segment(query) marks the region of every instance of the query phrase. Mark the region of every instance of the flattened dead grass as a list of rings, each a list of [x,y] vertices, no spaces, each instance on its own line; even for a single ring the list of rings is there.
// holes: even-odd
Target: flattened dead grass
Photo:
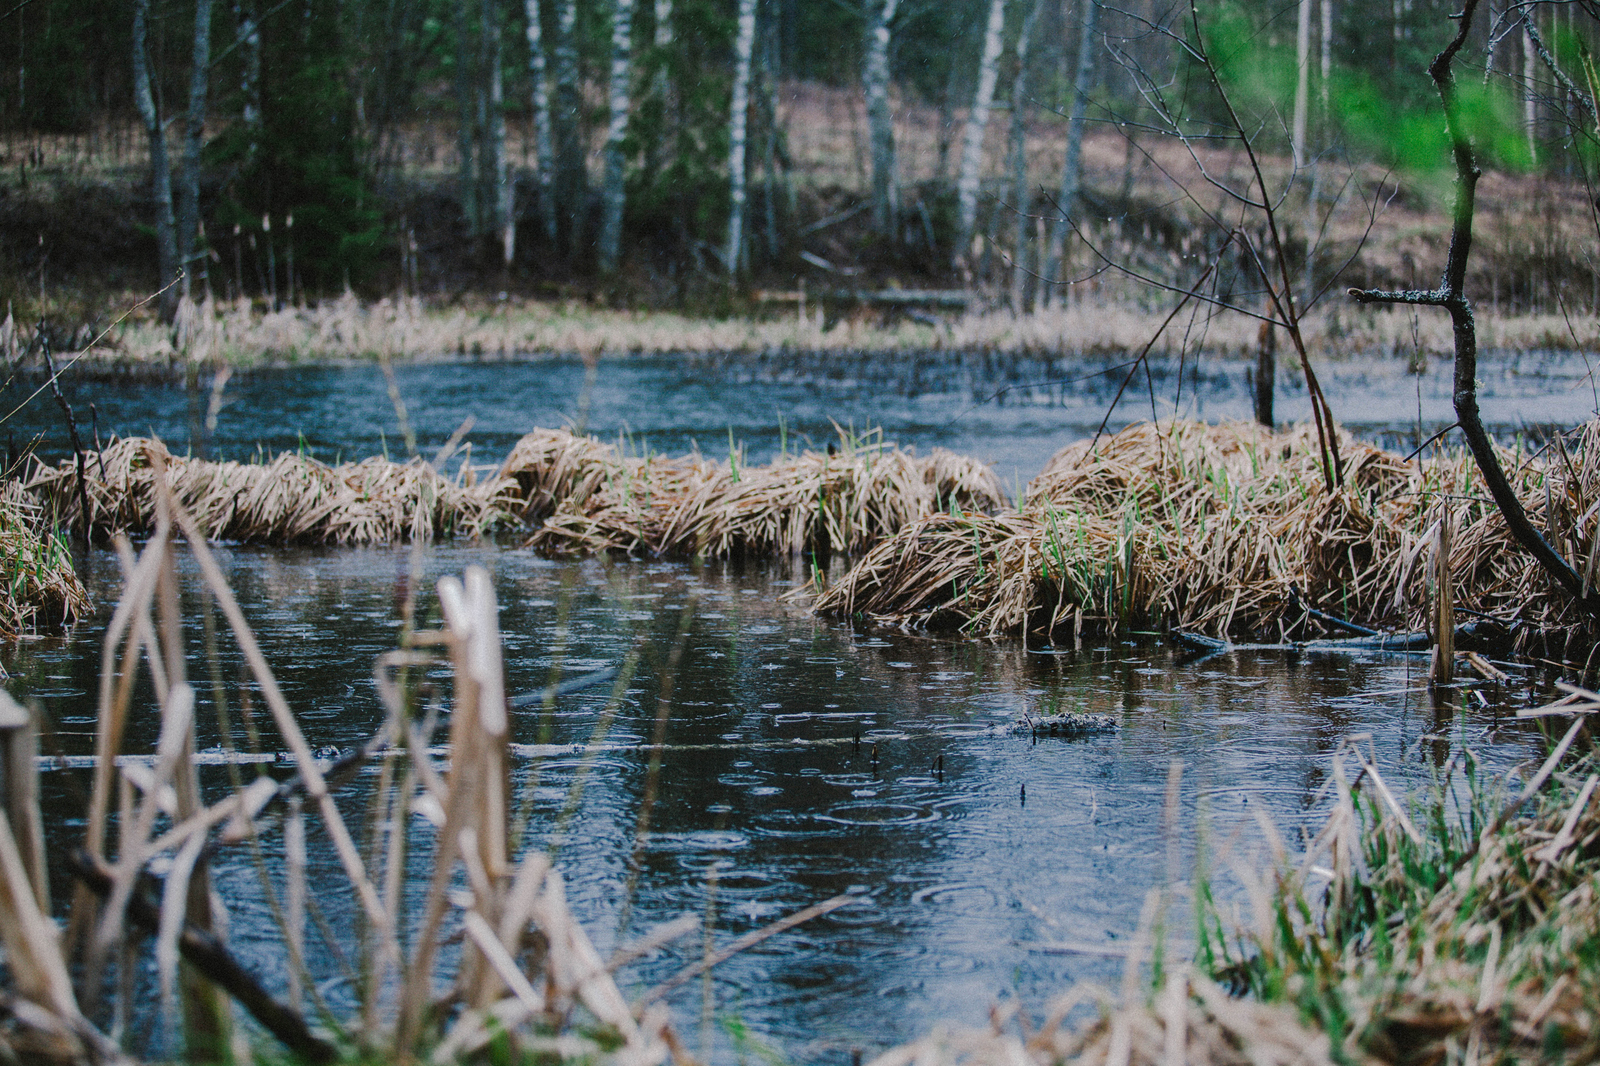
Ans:
[[[175,500],[191,513],[210,539],[270,543],[370,544],[480,533],[502,518],[496,487],[471,484],[469,467],[456,479],[447,478],[419,460],[401,464],[377,457],[335,467],[306,456],[286,452],[266,463],[214,462],[172,455],[157,439],[125,438],[86,458],[86,486],[91,527],[103,535],[115,531],[144,534],[155,526],[158,476],[163,477]],[[74,463],[64,462],[58,466],[37,468],[26,484],[64,524],[75,527],[81,520]]]
[[[713,463],[697,456],[680,459],[610,455],[577,461],[606,463],[606,476],[597,479],[592,471],[567,473],[565,452],[552,465],[551,481],[582,487],[566,496],[534,534],[529,544],[543,552],[615,551],[636,554],[721,557],[757,557],[805,551],[855,553],[938,509],[989,510],[1003,506],[1005,495],[988,466],[937,448],[925,459],[874,436],[862,439],[843,434],[838,447],[783,456],[764,466],[744,467],[736,452],[727,463]],[[540,484],[544,474],[524,474],[507,463],[500,475],[525,484]]]
[[[1448,507],[1455,530],[1449,554],[1459,606],[1512,624],[1525,621],[1547,631],[1578,625],[1572,606],[1511,539],[1467,455],[1453,452],[1416,463],[1339,434],[1346,482],[1335,492],[1326,492],[1314,434],[1307,427],[1276,434],[1250,424],[1220,425],[1179,421],[1132,426],[1115,436],[1065,447],[1029,486],[1020,509],[998,514],[936,512],[878,543],[839,583],[821,591],[815,606],[825,614],[866,616],[890,624],[961,628],[982,635],[1102,632],[1170,625],[1219,635],[1286,640],[1308,620],[1296,596],[1318,609],[1375,628],[1422,627],[1430,577],[1420,561],[1432,547],[1435,524]],[[1593,576],[1600,546],[1595,525],[1600,503],[1599,421],[1534,457],[1508,450],[1501,456],[1534,523]]]
[[[211,462],[172,455],[159,441],[127,438],[86,459],[90,522],[99,535],[148,532],[155,522],[158,476],[212,540],[271,543],[369,544],[478,534],[519,521],[533,530],[528,545],[548,554],[607,552],[655,556],[761,556],[803,551],[857,552],[936,509],[996,509],[1005,503],[999,483],[987,465],[938,449],[925,459],[874,436],[861,440],[844,434],[834,450],[782,457],[765,466],[745,466],[737,452],[721,464],[699,457],[634,456],[613,445],[564,431],[540,429],[523,437],[494,476],[477,482],[468,466],[449,478],[418,460],[400,464],[376,457],[336,467],[290,452],[264,463]],[[81,522],[75,463],[37,468],[26,484],[62,524]]]

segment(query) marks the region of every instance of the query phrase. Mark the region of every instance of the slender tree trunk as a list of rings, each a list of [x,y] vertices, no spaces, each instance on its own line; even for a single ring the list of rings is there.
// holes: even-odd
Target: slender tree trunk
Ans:
[[[1299,0],[1296,42],[1297,76],[1292,125],[1292,147],[1294,164],[1297,169],[1302,169],[1307,165],[1306,142],[1309,102],[1310,58],[1312,11],[1313,0]]]
[[[754,48],[756,12],[756,0],[739,0],[737,30],[735,45],[735,72],[731,102],[729,170],[730,174],[730,207],[726,261],[729,273],[737,275],[743,267],[744,236],[743,229],[746,195],[745,163],[748,117],[749,91]]]
[[[1011,273],[1011,306],[1014,313],[1021,314],[1025,309],[1026,269],[1031,200],[1026,151],[1027,118],[1031,110],[1028,82],[1029,45],[1042,4],[1040,0],[1032,0],[1016,43],[1016,70],[1011,92],[1010,148],[1012,167],[1012,196],[1015,219]]]
[[[969,269],[969,248],[974,230],[982,161],[984,137],[998,74],[998,64],[1003,42],[1005,0],[991,0],[980,61],[974,102],[965,126],[962,157],[957,181],[958,203],[958,224],[952,266],[959,270]]]
[[[484,0],[483,8],[487,99],[483,169],[487,193],[485,214],[489,217],[490,228],[500,239],[503,266],[509,267],[515,255],[515,221],[513,207],[514,188],[511,182],[505,148],[506,135],[503,73],[502,68],[503,37],[499,0]]]
[[[625,205],[625,161],[623,143],[628,125],[632,71],[632,25],[635,0],[613,0],[612,49],[609,92],[609,118],[605,147],[605,166],[602,190],[602,216],[599,243],[599,267],[604,274],[616,269]]]
[[[459,194],[469,237],[476,239],[481,232],[481,217],[474,161],[475,126],[474,115],[474,76],[467,7],[469,0],[456,0],[453,4],[453,26],[456,47],[454,81],[458,114],[458,164]]]
[[[531,97],[537,158],[536,169],[536,184],[540,217],[548,239],[553,243],[556,238],[556,216],[552,194],[553,147],[550,97],[546,76],[546,60],[543,43],[541,0],[524,0],[531,86]]]
[[[184,153],[179,194],[177,235],[183,270],[182,293],[186,298],[191,296],[191,281],[195,266],[199,261],[199,204],[200,156],[203,145],[210,55],[211,0],[196,0],[189,105],[185,128]]]
[[[1525,33],[1522,36],[1523,59],[1522,64],[1523,86],[1523,118],[1530,162],[1533,166],[1538,164],[1537,125],[1537,92],[1535,76],[1536,58],[1534,45],[1530,36]]]
[[[164,130],[155,103],[151,87],[146,46],[149,0],[134,0],[132,39],[132,61],[135,101],[148,138],[151,169],[151,194],[155,204],[155,223],[158,251],[158,281],[163,290],[158,301],[158,312],[161,322],[170,324],[175,318],[179,295],[176,287],[169,287],[179,272],[178,249],[172,199],[171,172],[167,154]]]
[[[867,0],[868,26],[863,81],[870,132],[872,169],[872,214],[874,228],[881,237],[892,240],[897,231],[898,202],[893,118],[888,95],[890,76],[888,58],[891,35],[891,25],[899,0]]]
[[[582,104],[578,82],[579,78],[576,39],[576,0],[557,0],[557,37],[554,51],[555,89],[554,133],[555,137],[555,202],[560,226],[564,225],[565,232],[560,234],[569,253],[574,254],[580,242],[587,187],[582,139]]]
[[[243,54],[240,88],[242,98],[241,119],[248,134],[245,161],[246,169],[255,162],[259,147],[262,119],[260,86],[261,80],[261,36],[253,2],[242,4],[236,3],[234,8],[237,26],[236,40]]]
[[[1099,0],[1083,0],[1083,13],[1077,63],[1073,86],[1073,99],[1068,126],[1064,165],[1057,206],[1060,213],[1052,228],[1050,255],[1044,274],[1046,287],[1044,303],[1049,306],[1051,295],[1050,283],[1057,278],[1063,263],[1069,220],[1074,217],[1081,179],[1081,151],[1089,91],[1095,67],[1095,35]]]

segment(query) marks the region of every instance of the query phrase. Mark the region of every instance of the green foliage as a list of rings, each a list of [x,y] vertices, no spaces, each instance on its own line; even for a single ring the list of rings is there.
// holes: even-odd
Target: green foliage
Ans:
[[[286,222],[293,215],[292,239],[297,272],[313,288],[324,290],[361,277],[373,264],[385,244],[383,221],[363,165],[352,98],[347,84],[338,23],[330,8],[322,8],[303,18],[267,20],[262,27],[262,118],[258,127],[236,120],[207,147],[207,164],[222,173],[222,189],[215,212],[214,233],[238,225],[264,243],[262,216],[271,216],[271,240],[286,251],[289,238]],[[242,114],[242,95],[231,103]],[[286,265],[280,251],[279,268]]]

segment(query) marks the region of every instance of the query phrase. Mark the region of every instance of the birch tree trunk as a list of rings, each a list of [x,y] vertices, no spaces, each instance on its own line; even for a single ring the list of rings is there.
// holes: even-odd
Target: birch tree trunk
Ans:
[[[978,72],[978,79],[974,102],[965,126],[963,149],[957,185],[958,199],[958,224],[952,264],[958,270],[968,270],[969,247],[974,230],[982,160],[983,141],[998,74],[998,66],[1003,40],[1005,0],[991,0]]]
[[[1522,39],[1523,120],[1529,155],[1530,164],[1537,165],[1538,159],[1537,132],[1537,89],[1535,77],[1536,57],[1534,45],[1530,36],[1524,32]]]
[[[189,102],[184,141],[184,154],[180,182],[177,227],[177,240],[183,270],[181,288],[183,297],[190,298],[194,265],[198,261],[200,155],[203,144],[210,56],[211,0],[196,0]]]
[[[1011,293],[1010,301],[1013,312],[1019,314],[1025,310],[1028,235],[1031,201],[1026,150],[1026,126],[1031,107],[1028,83],[1028,63],[1030,42],[1041,7],[1041,0],[1032,0],[1017,40],[1015,56],[1017,65],[1011,91],[1010,147],[1012,170],[1012,200],[1015,219],[1014,237],[1012,242]]]
[[[648,103],[648,107],[642,108],[644,124],[640,130],[643,153],[643,171],[650,181],[656,181],[672,155],[667,147],[673,142],[676,125],[676,112],[670,68],[674,38],[672,0],[654,0],[653,11],[654,23],[652,49],[648,64],[653,70],[645,99],[641,104]]]
[[[1067,232],[1074,213],[1081,180],[1081,150],[1089,91],[1095,64],[1095,35],[1099,0],[1083,0],[1083,13],[1076,69],[1073,86],[1073,98],[1068,127],[1063,170],[1057,205],[1060,212],[1052,227],[1049,258],[1044,275],[1046,285],[1043,303],[1048,307],[1052,299],[1051,281],[1057,278],[1063,264]]]
[[[610,273],[616,268],[625,206],[625,161],[623,143],[628,124],[632,70],[631,57],[631,40],[634,0],[613,0],[612,49],[609,92],[609,117],[605,147],[601,226],[599,240],[599,266],[602,273]]]
[[[151,87],[146,46],[149,0],[134,0],[132,36],[132,61],[135,102],[148,137],[151,168],[151,193],[155,206],[155,227],[157,236],[159,285],[163,287],[158,302],[158,312],[161,323],[170,324],[175,318],[179,295],[175,287],[169,287],[178,273],[178,251],[172,199],[171,174],[162,122],[157,111]]]
[[[1292,147],[1295,169],[1302,169],[1307,165],[1306,140],[1309,103],[1310,43],[1313,0],[1299,0],[1296,42],[1297,76],[1292,125]]]
[[[888,99],[889,75],[888,55],[891,38],[891,25],[899,0],[867,0],[868,24],[863,80],[870,131],[872,172],[872,214],[874,229],[882,236],[892,240],[897,231],[898,203],[893,118]]]
[[[475,135],[472,49],[470,45],[467,4],[469,0],[453,0],[453,27],[456,47],[454,81],[458,113],[458,178],[462,210],[469,237],[475,238],[481,233],[481,215],[478,200],[474,156]]]
[[[553,119],[555,142],[555,202],[558,219],[558,235],[563,238],[569,254],[575,251],[581,241],[582,221],[587,192],[587,185],[582,138],[582,105],[578,82],[579,77],[575,36],[576,16],[576,0],[557,0],[557,37],[554,50],[555,80],[555,108]]]
[[[754,47],[756,12],[756,0],[739,0],[737,30],[735,45],[735,67],[730,116],[730,210],[725,263],[730,274],[737,275],[744,265],[744,238],[743,229],[746,200],[746,182],[745,165],[750,81]]]
[[[484,0],[482,29],[487,80],[486,92],[487,100],[482,167],[486,192],[486,213],[491,231],[499,235],[503,265],[509,267],[515,254],[515,223],[512,199],[514,190],[510,178],[505,150],[505,126],[504,83],[502,65],[503,40],[499,0]]]
[[[531,86],[531,96],[537,160],[535,174],[540,219],[549,240],[553,243],[556,237],[556,216],[552,195],[552,134],[550,97],[546,77],[546,59],[543,44],[541,0],[524,0]]]

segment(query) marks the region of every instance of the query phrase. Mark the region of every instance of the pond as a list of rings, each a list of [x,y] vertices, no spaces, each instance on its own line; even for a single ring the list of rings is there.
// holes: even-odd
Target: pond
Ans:
[[[852,890],[861,900],[735,957],[668,999],[689,1047],[731,1063],[759,1040],[798,1062],[847,1062],[941,1024],[982,1025],[992,1004],[1018,1000],[1034,1011],[1078,978],[1115,983],[1148,889],[1214,866],[1223,895],[1236,894],[1226,856],[1258,861],[1263,814],[1291,841],[1320,822],[1333,751],[1364,733],[1396,792],[1432,789],[1451,753],[1470,747],[1495,772],[1538,754],[1540,737],[1511,715],[1546,694],[1546,676],[1516,668],[1512,682],[1427,693],[1422,656],[1244,651],[1201,657],[1144,634],[1106,644],[1035,649],[950,635],[857,629],[813,617],[797,597],[805,571],[795,562],[747,566],[609,560],[549,561],[504,544],[433,545],[421,553],[422,581],[410,586],[410,549],[222,549],[230,580],[313,747],[360,743],[382,720],[371,676],[374,657],[394,646],[405,589],[416,587],[421,611],[436,617],[433,582],[477,562],[493,572],[511,693],[640,659],[616,706],[606,683],[515,714],[512,740],[532,746],[513,768],[530,795],[529,844],[556,848],[575,910],[604,954],[661,922],[692,913],[718,946],[809,904]],[[960,413],[973,400],[970,380],[922,393],[874,386],[865,363],[838,380],[698,358],[679,373],[667,360],[603,363],[589,401],[589,427],[673,452],[696,440],[709,454],[729,424],[757,462],[797,433],[824,440],[831,420],[884,426],[893,440],[978,452],[1024,481],[1056,447],[1099,424],[1090,399],[1073,395]],[[231,382],[212,447],[225,455],[305,439],[321,453],[367,454],[398,435],[381,374],[355,369],[271,372]],[[583,367],[555,359],[532,364],[401,367],[396,376],[422,442],[436,446],[468,413],[479,416],[477,458],[497,458],[524,429],[575,415]],[[3,651],[13,691],[36,698],[55,724],[46,750],[71,756],[91,751],[100,636],[118,589],[116,558],[99,550],[85,564],[99,611],[70,635],[24,641]],[[272,923],[253,858],[228,853],[215,871],[237,949],[276,988],[283,961],[260,948]],[[76,403],[96,401],[101,427],[184,439],[186,400],[181,390],[78,385]],[[1504,374],[1490,416],[1503,426],[1585,415],[1569,386],[1583,371],[1553,356],[1541,374]],[[1111,715],[1118,729],[1080,739],[1038,738],[1009,728],[1020,713],[1063,709]],[[707,942],[698,931],[625,971],[624,991],[640,993],[703,956]],[[87,775],[62,769],[43,775],[50,832],[78,833]],[[355,916],[329,847],[313,836],[312,893],[335,929]],[[232,711],[232,745],[252,747],[238,658],[225,642],[216,665]],[[221,744],[198,624],[190,632],[203,749]],[[1241,414],[1238,383],[1204,381],[1208,415]],[[332,953],[312,952],[320,987],[336,1005],[348,991]],[[673,691],[658,774],[648,752],[667,672]],[[1175,839],[1163,828],[1169,770],[1181,761]],[[149,750],[157,725],[150,714],[133,724],[132,750]],[[1437,380],[1428,376],[1425,416],[1438,420]],[[1410,436],[1401,415],[1367,428]],[[135,1042],[160,1050],[159,1018]],[[207,769],[207,785],[225,787],[226,771]],[[1182,920],[1172,934],[1177,951],[1191,935]]]

